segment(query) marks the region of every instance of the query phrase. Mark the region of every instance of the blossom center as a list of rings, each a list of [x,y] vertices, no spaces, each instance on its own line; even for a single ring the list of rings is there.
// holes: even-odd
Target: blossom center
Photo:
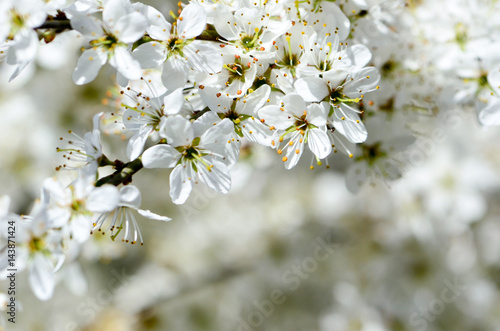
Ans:
[[[32,237],[28,245],[29,247],[30,252],[33,253],[44,250],[45,245],[45,241],[44,243],[43,239],[36,237]]]
[[[25,26],[25,18],[19,13],[13,9],[10,11],[11,21],[11,27],[8,39],[12,40],[17,33]]]
[[[119,43],[118,39],[113,35],[108,33],[106,35],[100,38],[90,41],[90,44],[95,47],[102,47],[108,50],[111,50],[115,48]]]

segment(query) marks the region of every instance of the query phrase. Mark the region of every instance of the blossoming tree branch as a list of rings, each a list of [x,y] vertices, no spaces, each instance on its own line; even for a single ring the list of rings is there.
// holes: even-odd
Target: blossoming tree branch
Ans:
[[[115,160],[103,153],[101,142],[102,112],[94,115],[92,131],[80,136],[73,133],[58,150],[69,162],[56,170],[70,168],[77,171],[72,184],[64,185],[57,177],[47,178],[30,215],[19,215],[9,212],[10,197],[0,198],[0,218],[2,222],[14,222],[18,228],[18,269],[28,269],[31,289],[38,298],[46,300],[52,296],[55,284],[54,274],[64,263],[68,242],[82,243],[97,231],[133,244],[143,242],[135,214],[155,220],[168,221],[172,219],[141,208],[141,189],[131,184],[135,173],[153,168],[170,169],[170,198],[176,205],[186,202],[194,186],[200,183],[219,193],[228,193],[231,188],[230,170],[238,161],[242,146],[262,145],[274,151],[287,170],[296,167],[301,158],[310,159],[310,169],[327,165],[330,154],[340,152],[354,164],[346,171],[347,187],[354,193],[366,182],[379,178],[394,179],[401,176],[397,155],[416,140],[407,124],[396,111],[403,83],[410,86],[414,70],[405,67],[404,59],[411,55],[409,48],[383,46],[393,31],[402,28],[377,14],[376,8],[395,16],[409,5],[404,1],[291,1],[218,1],[194,0],[186,4],[179,3],[179,12],[163,13],[148,5],[127,0],[3,0],[0,4],[0,52],[4,61],[14,68],[11,80],[16,78],[37,54],[37,49],[71,30],[77,31],[85,43],[72,75],[75,85],[91,83],[105,64],[116,68],[116,83],[121,91],[117,97],[119,107],[113,113],[126,136],[126,160]],[[500,73],[495,63],[482,64],[479,74],[472,72],[461,78],[473,83],[468,90],[463,89],[460,100],[476,101],[479,122],[485,125],[500,125],[499,105]],[[98,177],[101,167],[113,167],[111,175]],[[463,31],[457,31],[456,43],[463,47]],[[1,271],[7,270],[7,258],[2,254]],[[410,103],[413,110],[420,106]],[[370,126],[378,129],[370,133]]]

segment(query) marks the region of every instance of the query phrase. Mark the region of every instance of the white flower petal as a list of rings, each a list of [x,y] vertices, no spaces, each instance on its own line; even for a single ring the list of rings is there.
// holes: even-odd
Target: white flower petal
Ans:
[[[213,167],[210,167],[210,170],[202,164],[198,164],[198,174],[201,182],[202,182],[214,191],[225,194],[229,192],[231,185],[231,180],[228,168],[225,164],[217,160],[213,160],[212,163]]]
[[[49,299],[52,297],[55,285],[55,282],[53,274],[53,266],[51,262],[47,257],[42,254],[35,254],[30,268],[29,276],[29,280],[30,286],[35,296],[44,301]]]
[[[486,126],[496,126],[500,125],[500,99],[496,98],[497,99],[492,100],[487,106],[479,111],[478,118],[481,125]]]
[[[168,94],[164,97],[163,102],[165,107],[164,108],[164,113],[167,115],[172,115],[177,114],[180,112],[185,101],[182,88],[179,88]]]
[[[143,36],[148,26],[148,20],[143,15],[138,12],[133,12],[124,16],[120,17],[113,27],[113,32],[119,41],[130,44],[135,42]]]
[[[270,95],[271,89],[269,85],[263,85],[257,89],[252,93],[244,97],[242,101],[237,103],[236,110],[239,114],[243,114],[253,116],[257,114],[258,110],[262,108],[267,101]]]
[[[298,94],[292,93],[294,94],[289,94],[284,96],[282,99],[283,104],[284,104],[285,111],[289,117],[290,113],[296,116],[299,118],[304,115],[304,111],[306,111],[306,103],[305,103],[303,98]]]
[[[344,13],[337,4],[330,2],[325,2],[321,4],[322,8],[322,14],[319,14],[319,20],[317,26],[321,26],[325,23],[328,25],[322,31],[322,32],[326,30],[328,32],[332,31],[334,28],[340,40],[345,40],[348,36],[350,32],[350,21]],[[325,34],[320,32],[320,36]]]
[[[120,195],[116,186],[110,185],[102,185],[104,186],[94,188],[89,194],[87,198],[86,205],[87,209],[91,211],[96,213],[100,213],[109,212],[113,210],[117,207],[120,200]]]
[[[199,89],[199,93],[203,101],[213,112],[218,113],[225,113],[230,109],[234,99],[228,97],[224,94],[220,94],[220,88],[208,86],[203,89]]]
[[[110,63],[126,78],[130,80],[136,80],[140,78],[142,74],[142,70],[139,61],[133,58],[129,51],[124,47],[115,47],[114,53],[111,59]]]
[[[232,121],[226,118],[220,121],[215,125],[209,128],[200,138],[200,147],[216,153],[220,155],[224,155],[224,153],[228,139],[233,136],[231,135],[234,131],[234,125]]]
[[[317,104],[311,104],[307,109],[307,114],[306,118],[308,122],[318,127],[320,127],[326,125],[327,114],[325,109],[323,105]]]
[[[495,91],[498,96],[500,96],[500,70],[498,67],[490,71],[487,77],[488,82],[493,90]]]
[[[201,41],[196,40],[189,44],[185,46],[183,50],[184,54],[187,58],[190,65],[193,70],[210,74],[218,73],[222,70],[223,62],[222,57],[219,51],[211,44],[205,43]]]
[[[183,164],[180,164],[174,168],[170,175],[170,195],[172,199],[175,204],[182,204],[186,201],[190,194],[192,189],[193,182],[191,165],[187,164],[185,168]]]
[[[145,168],[170,168],[175,166],[181,156],[179,152],[169,145],[164,144],[160,144],[151,147],[144,152],[142,156],[142,162]]]
[[[355,143],[360,143],[365,141],[367,137],[367,131],[363,123],[360,119],[358,115],[347,105],[341,104],[339,108],[335,109],[334,114],[334,118],[333,123],[336,130],[341,134],[347,138],[350,142]]]
[[[68,222],[70,220],[71,214],[70,210],[67,208],[62,208],[54,207],[47,210],[47,215],[49,222],[49,226],[54,228],[61,227],[65,226]]]
[[[160,135],[167,139],[168,144],[175,147],[180,146],[186,146],[190,145],[195,137],[192,126],[191,122],[185,118],[179,115],[175,115],[167,118],[162,125]]]
[[[141,153],[143,152],[144,146],[149,136],[152,131],[151,127],[144,125],[129,139],[126,150],[127,156],[129,160],[133,160],[140,156]]]
[[[163,67],[162,77],[162,81],[164,85],[167,90],[175,90],[179,88],[183,88],[187,81],[189,70],[189,66],[186,60],[177,58],[178,57],[173,56],[166,61]]]
[[[208,111],[194,121],[192,127],[193,127],[194,135],[197,137],[201,137],[205,132],[213,127],[222,120],[220,118],[217,114],[217,112],[213,111]]]
[[[148,42],[139,46],[132,52],[132,56],[139,62],[141,67],[144,69],[158,68],[165,62],[166,58],[166,54],[167,50],[163,45],[157,42]]]
[[[321,159],[325,158],[331,153],[332,149],[331,143],[326,133],[320,129],[315,128],[308,131],[308,141],[307,141],[309,149],[319,158]]]
[[[83,35],[91,37],[92,39],[96,39],[104,35],[104,32],[102,28],[102,22],[96,18],[92,16],[88,15],[76,15],[70,18],[70,23],[72,28],[77,31],[83,34]]]
[[[147,32],[153,39],[160,40],[168,40],[170,37],[171,25],[165,18],[163,14],[156,9],[150,6],[145,6],[145,14],[149,22],[149,26]]]
[[[287,147],[286,160],[284,163],[285,168],[288,170],[296,166],[296,165],[300,159],[304,149],[305,141],[299,131],[295,131],[290,141],[294,144]]]
[[[369,49],[365,46],[360,44],[356,44],[347,49],[347,54],[351,61],[351,64],[356,67],[359,68],[365,67],[370,61],[372,57],[372,55]]]
[[[361,188],[366,181],[367,173],[367,167],[366,163],[362,162],[357,162],[351,166],[348,170],[346,174],[346,185],[349,191],[353,193],[358,193]]]
[[[119,201],[120,206],[133,207],[131,208],[137,209],[140,207],[142,200],[141,192],[140,191],[136,186],[132,185],[128,185],[121,188],[119,193],[120,195],[120,203]]]
[[[214,22],[214,26],[218,34],[227,40],[232,41],[230,40],[235,40],[239,38],[238,34],[239,30],[234,28],[235,21],[235,17],[232,13],[224,11],[220,13],[219,12]]]
[[[147,210],[137,209],[138,213],[143,216],[153,220],[164,221],[171,221],[172,219],[168,217],[159,215],[154,213],[149,210]]]
[[[178,25],[178,35],[183,39],[191,39],[201,34],[203,31],[206,25],[207,16],[205,11],[202,6],[194,3],[189,3],[182,11],[177,21]]]
[[[9,196],[5,195],[1,196],[0,197],[0,220],[8,215],[10,203],[11,200]]]
[[[348,70],[344,69],[340,69],[329,70],[329,71],[323,73],[323,81],[329,86],[330,86],[331,90],[334,90],[345,81],[349,73]]]
[[[296,121],[292,118],[288,118],[291,116],[284,111],[280,110],[280,107],[272,105],[270,105],[262,108],[258,111],[259,117],[265,120],[266,125],[273,126],[279,130],[284,130],[293,125]]]
[[[254,143],[258,143],[264,146],[271,146],[272,131],[264,124],[257,119],[248,118],[244,123],[246,127],[242,127],[242,131],[246,139]]]
[[[348,80],[343,89],[343,93],[350,98],[355,98],[360,97],[360,95],[374,89],[378,83],[380,79],[380,75],[377,69],[373,67],[365,67],[355,72],[352,76],[352,80]]]
[[[99,50],[90,49],[83,52],[79,59],[76,67],[73,73],[72,77],[75,84],[80,85],[86,84],[94,80],[98,74],[101,67],[105,64],[107,59],[106,54]]]
[[[45,179],[43,183],[43,189],[50,195],[51,199],[54,199],[57,204],[62,205],[68,204],[70,201],[70,194],[69,190],[62,185],[56,178],[53,177]]]
[[[90,237],[90,233],[93,225],[90,217],[83,215],[77,215],[73,216],[69,224],[72,237],[77,243],[82,243],[86,241]]]
[[[297,92],[305,101],[310,102],[315,102],[320,101],[326,97],[329,93],[328,87],[323,81],[323,80],[317,77],[307,77],[298,79],[295,83],[294,87]]]
[[[35,57],[38,46],[38,38],[36,33],[32,30],[28,30],[24,33],[20,33],[16,35],[14,41],[14,45],[10,47],[7,56],[7,63],[18,67],[16,69],[9,79],[9,82],[18,76],[22,71],[31,61]]]
[[[108,26],[113,26],[121,17],[125,16],[129,13],[127,9],[131,9],[126,7],[126,0],[108,0],[105,4],[102,14],[104,20]],[[129,5],[130,8],[130,2]]]

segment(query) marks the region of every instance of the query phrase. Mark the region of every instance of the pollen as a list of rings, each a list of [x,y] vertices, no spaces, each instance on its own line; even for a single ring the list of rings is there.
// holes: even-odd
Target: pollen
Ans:
[[[285,157],[282,158],[282,161],[285,162],[289,159],[285,156]]]

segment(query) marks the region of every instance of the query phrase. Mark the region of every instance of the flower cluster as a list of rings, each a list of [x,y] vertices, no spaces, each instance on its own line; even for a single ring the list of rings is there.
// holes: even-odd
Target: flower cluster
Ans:
[[[473,68],[461,72],[436,60],[435,52],[427,51],[432,35],[419,39],[426,31],[413,31],[412,20],[422,15],[424,5],[409,5],[402,1],[297,1],[287,0],[251,2],[243,1],[224,2],[196,0],[181,4],[177,13],[170,12],[171,20],[151,6],[126,0],[21,0],[0,3],[0,53],[14,69],[11,79],[16,78],[35,57],[39,46],[50,43],[60,35],[76,31],[84,45],[71,78],[77,86],[92,83],[107,62],[116,70],[117,106],[112,115],[127,141],[124,153],[129,160],[112,160],[104,154],[101,142],[101,112],[94,116],[94,129],[81,137],[73,133],[64,147],[56,148],[68,162],[58,168],[76,170],[76,175],[68,184],[57,178],[45,179],[40,198],[28,217],[8,213],[8,198],[2,198],[0,214],[2,221],[15,217],[24,229],[20,246],[25,248],[23,264],[29,266],[31,287],[39,299],[49,299],[54,287],[53,273],[62,263],[68,242],[84,243],[93,232],[102,232],[131,243],[142,242],[142,236],[132,210],[151,219],[166,221],[171,219],[139,208],[142,200],[139,188],[130,184],[135,173],[144,168],[170,168],[170,197],[174,204],[185,204],[195,185],[201,182],[216,193],[228,193],[231,188],[231,170],[239,160],[242,146],[260,145],[278,153],[286,169],[294,168],[302,158],[310,158],[310,169],[329,163],[330,154],[340,152],[355,161],[346,172],[347,187],[355,193],[368,181],[400,178],[404,166],[398,155],[415,141],[412,131],[419,131],[414,115],[420,111],[430,114],[435,105],[450,108],[444,99],[421,104],[414,100],[428,101],[430,93],[447,88],[452,91],[454,102],[476,104],[480,124],[500,125],[500,65],[495,59],[472,51],[485,44],[492,49],[497,35],[471,46],[467,28],[456,23],[452,47],[458,47],[462,53],[457,63],[469,63]],[[436,70],[442,74],[424,87],[413,73]],[[460,72],[452,88],[442,80],[451,71]],[[112,173],[102,177],[102,167],[113,167]]]

